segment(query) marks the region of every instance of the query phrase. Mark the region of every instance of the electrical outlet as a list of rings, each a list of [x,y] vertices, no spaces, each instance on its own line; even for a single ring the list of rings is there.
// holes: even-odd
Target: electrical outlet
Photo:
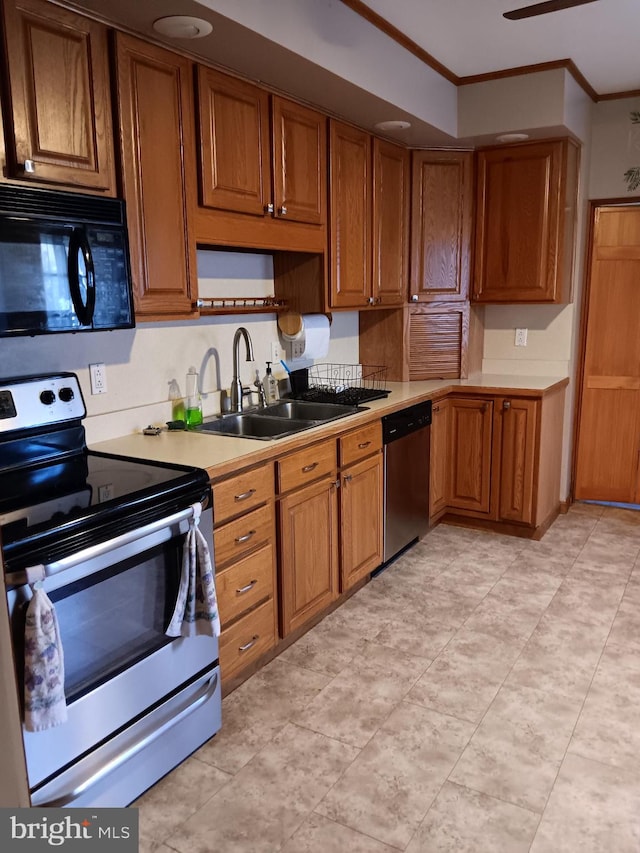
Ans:
[[[527,346],[527,338],[528,330],[525,328],[515,328],[515,346]]]
[[[106,364],[102,363],[89,364],[90,375],[91,391],[92,395],[102,394],[107,392]]]
[[[282,357],[281,352],[280,344],[276,341],[271,341],[271,360],[273,366],[278,365]]]

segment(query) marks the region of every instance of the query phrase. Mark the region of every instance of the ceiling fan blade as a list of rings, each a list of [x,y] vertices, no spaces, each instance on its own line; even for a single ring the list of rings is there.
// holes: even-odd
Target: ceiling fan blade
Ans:
[[[558,11],[596,1],[597,0],[545,0],[545,1],[511,11],[503,13],[503,17],[510,20],[517,20]]]

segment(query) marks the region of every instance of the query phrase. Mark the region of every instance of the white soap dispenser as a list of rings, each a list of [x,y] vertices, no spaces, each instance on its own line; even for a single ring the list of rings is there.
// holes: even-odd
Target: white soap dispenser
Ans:
[[[279,396],[278,383],[275,377],[273,376],[271,368],[271,362],[267,361],[266,364],[266,373],[263,379],[263,387],[265,392],[265,396],[267,404],[273,403],[279,400]]]

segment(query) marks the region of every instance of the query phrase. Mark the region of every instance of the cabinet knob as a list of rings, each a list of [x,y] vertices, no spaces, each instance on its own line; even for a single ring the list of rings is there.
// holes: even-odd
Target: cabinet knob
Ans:
[[[412,296],[411,294],[411,302],[418,302],[418,296],[417,294],[413,294]]]
[[[348,474],[349,475],[344,475],[344,480],[345,484],[351,481],[352,479],[352,475]]]
[[[264,206],[264,209],[265,213],[272,214],[274,213],[274,205],[273,203],[269,203]]]
[[[503,410],[509,410],[511,407],[511,402],[507,400],[504,400],[503,403]]]
[[[368,297],[367,302],[367,304],[371,305],[374,304],[374,297]]]
[[[287,210],[286,206],[283,206],[278,209],[278,211],[279,215],[284,216],[288,215],[287,214]]]
[[[34,161],[30,159],[26,159],[22,165],[23,171],[26,173],[31,174],[35,173],[36,169],[36,165]]]

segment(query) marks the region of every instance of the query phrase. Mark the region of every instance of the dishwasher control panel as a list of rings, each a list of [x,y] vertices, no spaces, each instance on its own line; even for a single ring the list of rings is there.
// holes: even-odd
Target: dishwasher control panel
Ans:
[[[430,425],[432,421],[432,401],[425,401],[395,412],[382,418],[383,443],[387,444],[411,433]]]

